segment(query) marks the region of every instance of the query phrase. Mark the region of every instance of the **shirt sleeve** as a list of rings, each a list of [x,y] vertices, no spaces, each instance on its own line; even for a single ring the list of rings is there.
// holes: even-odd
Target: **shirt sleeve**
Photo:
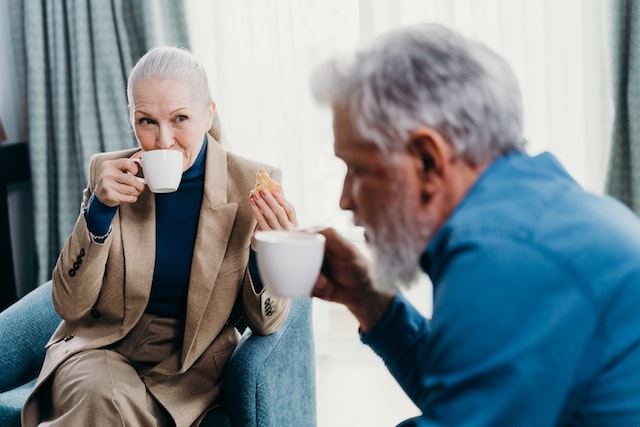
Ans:
[[[562,413],[572,395],[573,385],[578,377],[585,376],[585,366],[596,367],[596,363],[584,363],[597,323],[597,316],[575,277],[561,265],[530,245],[519,242],[488,239],[480,244],[471,244],[458,247],[442,269],[434,290],[434,309],[432,319],[427,322],[403,296],[397,297],[388,313],[362,340],[383,358],[390,372],[422,412],[421,416],[402,425],[441,426],[507,426],[534,427],[544,425],[556,425],[568,415]]]
[[[97,236],[102,236],[108,233],[113,219],[117,211],[117,207],[110,207],[102,203],[93,192],[84,211],[85,219],[87,223],[87,227],[90,233]]]
[[[257,257],[256,252],[252,249],[250,249],[249,266],[249,270],[252,279],[255,292],[259,294],[263,288],[263,283],[262,283],[257,264]]]

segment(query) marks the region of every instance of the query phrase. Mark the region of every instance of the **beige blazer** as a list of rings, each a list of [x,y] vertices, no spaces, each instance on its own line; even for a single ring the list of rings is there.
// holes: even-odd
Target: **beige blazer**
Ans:
[[[237,343],[239,335],[236,329],[226,324],[237,298],[242,297],[245,320],[255,334],[273,333],[285,320],[289,310],[290,301],[270,296],[266,290],[256,295],[247,269],[251,236],[256,226],[249,204],[249,192],[254,186],[257,169],[264,168],[279,182],[281,176],[279,170],[227,153],[216,140],[209,136],[206,157],[205,185],[191,270],[184,335],[183,348],[147,373],[143,379],[149,390],[173,417],[178,426],[189,426],[209,407],[219,394],[221,379],[219,374]],[[23,407],[22,420],[23,426],[35,426],[41,419],[41,404],[51,397],[42,386],[62,362],[74,353],[110,345],[126,336],[142,316],[149,298],[154,267],[155,243],[155,196],[147,189],[134,204],[121,204],[112,223],[112,232],[103,244],[95,243],[89,233],[82,212],[62,251],[53,272],[53,303],[63,320],[48,343],[46,357],[34,390]],[[89,187],[84,191],[82,205],[84,209],[97,183],[101,163],[105,160],[131,156],[136,150],[98,154],[91,159]]]

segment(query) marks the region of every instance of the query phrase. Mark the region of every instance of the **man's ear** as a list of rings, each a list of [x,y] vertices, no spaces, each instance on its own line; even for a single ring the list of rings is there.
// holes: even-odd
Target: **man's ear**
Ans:
[[[409,154],[415,157],[418,176],[420,176],[422,183],[423,190],[429,199],[441,184],[447,172],[453,157],[453,150],[451,146],[440,133],[433,129],[428,127],[421,127],[412,132],[407,146]]]

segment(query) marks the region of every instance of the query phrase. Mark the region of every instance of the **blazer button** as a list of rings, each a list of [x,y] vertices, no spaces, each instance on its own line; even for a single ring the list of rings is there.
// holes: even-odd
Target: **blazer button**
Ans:
[[[85,255],[85,249],[83,248],[81,248],[79,255],[79,256],[84,257]]]
[[[77,269],[78,271],[80,267],[80,263],[76,262],[73,265],[73,269],[77,271]]]
[[[74,277],[76,274],[76,270],[74,269],[70,269],[69,272],[68,272],[71,277]]]
[[[64,341],[67,342],[74,338],[74,335],[72,334],[70,334],[64,337]]]
[[[94,308],[90,311],[90,315],[95,319],[99,319],[101,316],[101,312],[95,308]]]

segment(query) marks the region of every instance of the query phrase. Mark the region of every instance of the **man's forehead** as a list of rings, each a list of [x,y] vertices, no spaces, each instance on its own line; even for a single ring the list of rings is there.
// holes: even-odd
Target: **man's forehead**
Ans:
[[[333,123],[334,133],[337,132],[343,133],[347,131],[351,131],[352,127],[352,118],[347,107],[343,104],[338,104],[333,106],[332,110],[333,116]]]
[[[335,106],[333,110],[334,116],[334,150],[337,154],[345,152],[367,154],[374,154],[381,149],[373,142],[364,140],[356,131],[352,116],[344,106]]]
[[[334,151],[336,155],[343,154],[370,156],[381,154],[381,150],[375,144],[358,140],[354,138],[336,138],[334,141]]]

